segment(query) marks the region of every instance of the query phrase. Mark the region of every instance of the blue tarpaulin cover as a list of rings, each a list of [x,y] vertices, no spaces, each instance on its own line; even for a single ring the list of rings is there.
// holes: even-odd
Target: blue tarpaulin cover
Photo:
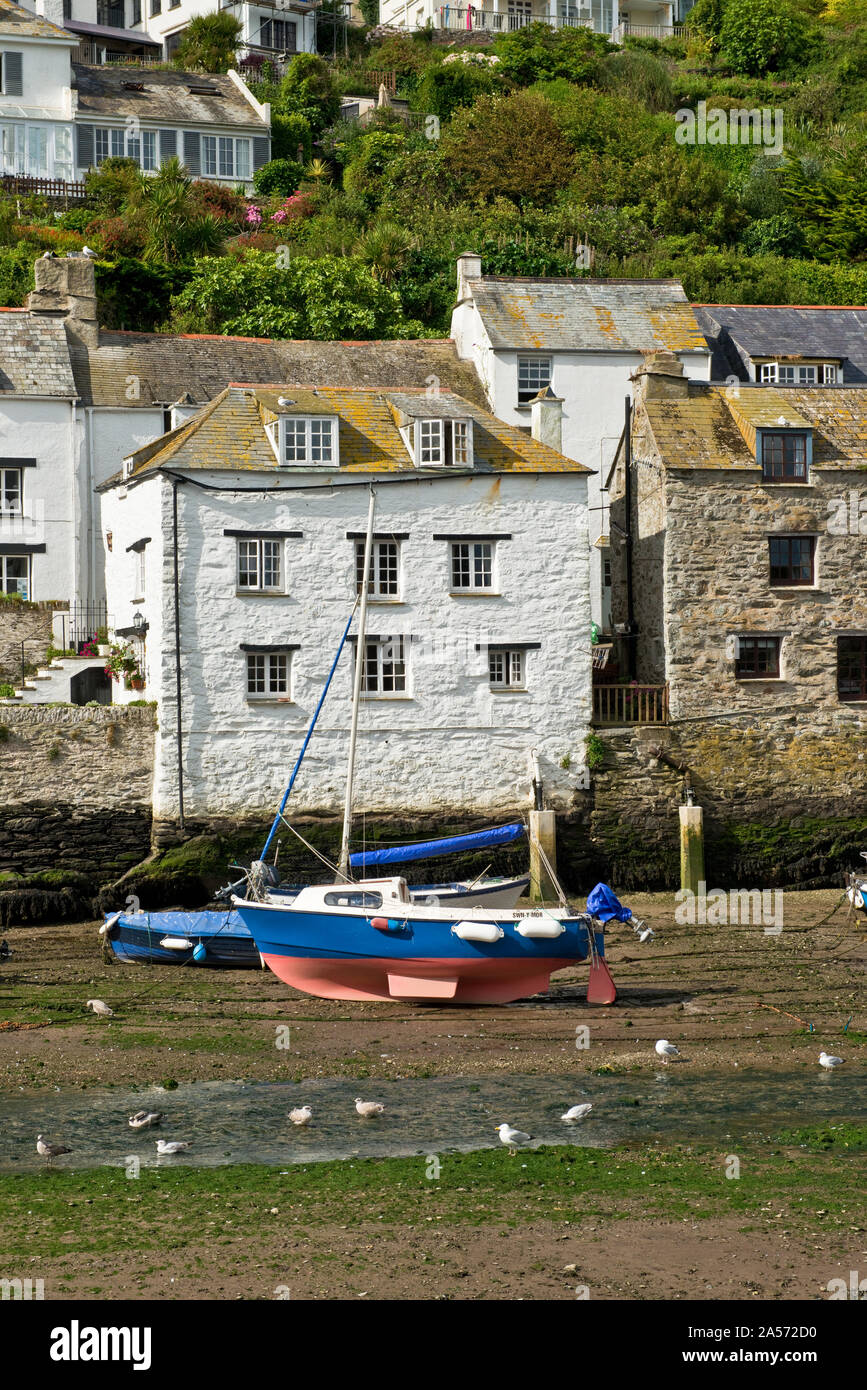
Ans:
[[[604,922],[614,919],[624,923],[632,919],[632,911],[621,904],[611,889],[605,883],[599,883],[591,891],[586,900],[587,911],[594,917]]]
[[[349,864],[354,868],[367,869],[389,864],[400,863],[511,843],[524,834],[524,824],[516,823],[458,836],[415,844],[361,852],[351,855]]]

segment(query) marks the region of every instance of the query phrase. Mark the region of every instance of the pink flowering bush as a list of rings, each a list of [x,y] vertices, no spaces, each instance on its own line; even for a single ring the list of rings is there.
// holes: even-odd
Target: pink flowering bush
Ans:
[[[271,221],[280,224],[286,222],[300,220],[311,215],[314,211],[313,202],[308,194],[301,192],[296,192],[284,200],[282,205],[271,216]]]

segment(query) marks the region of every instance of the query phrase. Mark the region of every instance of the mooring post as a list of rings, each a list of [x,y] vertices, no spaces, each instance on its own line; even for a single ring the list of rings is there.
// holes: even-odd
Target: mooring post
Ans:
[[[530,818],[530,900],[536,902],[546,899],[557,899],[558,893],[545,864],[546,857],[551,869],[556,874],[556,817],[554,812],[549,810],[531,810],[529,814]]]
[[[680,881],[681,890],[687,890],[696,895],[700,892],[699,886],[705,879],[703,829],[703,809],[690,803],[679,807],[681,864]]]

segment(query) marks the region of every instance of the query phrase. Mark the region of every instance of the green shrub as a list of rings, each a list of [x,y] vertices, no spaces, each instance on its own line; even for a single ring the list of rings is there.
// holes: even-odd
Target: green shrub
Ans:
[[[274,159],[262,166],[254,173],[253,180],[255,191],[261,198],[275,195],[288,196],[297,191],[304,176],[304,167],[295,160],[284,158]]]

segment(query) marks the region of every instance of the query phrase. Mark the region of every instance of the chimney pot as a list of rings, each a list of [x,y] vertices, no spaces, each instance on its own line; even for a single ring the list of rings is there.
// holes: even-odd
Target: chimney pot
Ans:
[[[480,279],[482,274],[482,264],[480,255],[473,252],[464,252],[457,259],[457,296],[458,304],[470,296],[469,281]]]

